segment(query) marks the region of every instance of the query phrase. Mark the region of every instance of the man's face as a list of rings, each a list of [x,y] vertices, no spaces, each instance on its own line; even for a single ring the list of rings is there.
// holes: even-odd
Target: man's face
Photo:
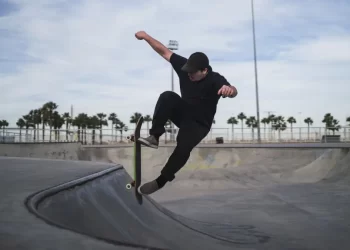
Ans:
[[[202,71],[200,70],[199,70],[193,73],[188,73],[189,79],[192,81],[199,81],[204,78],[207,74],[207,69],[206,69]]]

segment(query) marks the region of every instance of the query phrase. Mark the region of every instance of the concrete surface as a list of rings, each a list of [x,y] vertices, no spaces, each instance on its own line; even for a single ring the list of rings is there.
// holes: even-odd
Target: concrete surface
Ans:
[[[97,179],[92,180],[84,184],[78,183],[65,187],[58,193],[45,195],[37,205],[37,212],[47,218],[55,224],[58,223],[62,226],[88,235],[95,236],[101,239],[106,239],[112,242],[121,242],[161,249],[205,249],[209,250],[214,249],[236,249],[241,244],[235,239],[231,239],[230,235],[212,235],[206,232],[206,227],[202,227],[200,223],[195,223],[183,220],[160,206],[146,196],[140,205],[134,195],[133,190],[126,190],[125,186],[130,178],[123,168],[115,171]],[[243,244],[249,244],[256,245],[267,241],[269,237],[263,237],[263,233],[260,235],[248,234],[243,228],[242,232],[246,233],[247,238],[251,238],[249,243],[247,239]]]
[[[2,200],[1,205],[0,249],[49,249],[60,249],[64,247],[68,249],[108,249],[117,240],[131,241],[126,233],[136,229],[131,225],[141,225],[149,230],[144,231],[146,237],[133,240],[140,243],[150,243],[159,247],[169,246],[173,249],[186,249],[177,236],[189,237],[206,243],[207,247],[221,246],[222,240],[232,249],[348,249],[350,245],[350,178],[350,149],[345,143],[342,149],[338,143],[330,148],[306,146],[277,148],[199,147],[193,150],[190,160],[178,174],[174,182],[168,184],[160,191],[146,199],[142,207],[132,201],[133,197],[120,188],[128,177],[127,172],[132,173],[132,147],[82,147],[78,144],[33,145],[1,145],[0,154],[8,156],[0,159]],[[38,191],[106,169],[119,163],[125,167],[124,171],[102,177],[76,188],[60,192],[43,200],[40,204],[39,211],[57,221],[84,233],[92,234],[99,233],[113,241],[108,243],[49,225],[29,213],[24,206],[25,198]],[[157,150],[142,147],[143,181],[155,178],[173,150],[171,147],[162,147]],[[11,155],[21,157],[43,157],[51,160],[19,159],[7,157]],[[150,226],[164,221],[166,227],[159,232]],[[157,240],[154,233],[173,232]],[[193,248],[198,248],[198,242],[187,238],[186,242],[191,242]],[[176,227],[168,226],[174,218],[177,222]],[[155,211],[157,206],[165,215]],[[79,160],[77,161],[63,161],[54,159]],[[129,228],[125,233],[122,228]],[[44,239],[40,244],[37,239]],[[124,225],[116,224],[117,220]],[[119,246],[113,249],[124,249]],[[157,230],[162,226],[158,224]]]
[[[69,231],[60,229],[46,223],[28,211],[25,205],[27,197],[41,190],[107,169],[115,165],[110,164],[82,162],[70,162],[68,165],[66,161],[58,160],[45,160],[24,158],[20,159],[12,158],[0,157],[0,194],[1,198],[0,207],[0,249],[7,250],[18,250],[60,249],[92,249],[109,250],[116,249],[115,245],[96,240],[86,236]],[[119,246],[117,249],[125,250],[129,248]]]

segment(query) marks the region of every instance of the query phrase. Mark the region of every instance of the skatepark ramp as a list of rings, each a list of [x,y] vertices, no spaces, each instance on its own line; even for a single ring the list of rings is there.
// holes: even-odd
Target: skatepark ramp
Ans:
[[[269,186],[324,182],[341,182],[346,183],[350,176],[350,149],[348,148],[267,148],[235,148],[197,147],[191,152],[191,156],[185,165],[176,175],[175,180],[167,184],[167,189],[174,190],[181,190],[185,192],[190,189],[192,191],[198,190],[204,191],[253,188],[265,188]],[[94,148],[85,148],[80,154],[81,159],[90,161],[116,163],[123,165],[129,174],[133,173],[132,161],[133,153],[133,148],[129,147],[121,148]],[[149,181],[157,177],[173,151],[172,147],[161,147],[156,150],[144,147],[142,150],[142,182]]]
[[[137,201],[133,190],[126,190],[125,185],[130,181],[130,177],[126,172],[121,165],[114,168],[42,191],[30,197],[27,203],[29,209],[39,217],[51,224],[93,237],[114,244],[138,248],[157,249],[229,249],[242,245],[264,243],[270,238],[262,233],[242,227],[240,231],[236,229],[234,236],[225,230],[212,230],[210,224],[198,222],[177,215],[159,205],[149,197],[144,196],[141,204]]]
[[[49,249],[148,249],[301,249],[349,249],[350,213],[350,146],[333,148],[321,147],[277,147],[273,148],[195,147],[189,160],[173,181],[151,196],[144,196],[141,204],[132,191],[124,187],[131,181],[133,147],[82,147],[76,144],[20,145],[0,145],[1,186],[2,196],[1,238],[11,239],[0,243],[1,248],[32,245],[32,249],[44,248]],[[173,147],[161,147],[157,150],[142,148],[142,178],[144,183],[156,177],[172,152]],[[25,198],[26,208],[22,205]]]

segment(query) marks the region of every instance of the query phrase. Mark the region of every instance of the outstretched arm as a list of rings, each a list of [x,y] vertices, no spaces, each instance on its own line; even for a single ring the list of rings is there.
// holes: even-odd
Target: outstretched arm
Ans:
[[[161,56],[166,60],[169,62],[170,62],[170,58],[173,53],[172,51],[165,46],[163,44],[152,37],[145,32],[144,31],[140,31],[135,34],[136,38],[140,40],[144,40]]]

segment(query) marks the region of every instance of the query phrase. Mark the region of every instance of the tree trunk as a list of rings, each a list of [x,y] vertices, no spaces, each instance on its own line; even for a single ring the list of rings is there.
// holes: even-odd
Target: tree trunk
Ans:
[[[49,135],[49,141],[51,142],[52,139],[52,125],[50,124],[50,135]],[[51,120],[50,120],[50,123],[51,123]],[[51,119],[51,118],[50,118]]]
[[[66,124],[66,140],[68,143],[69,138],[68,140],[68,133],[69,135],[68,128],[68,121]]]
[[[44,143],[45,139],[45,126],[43,122],[42,131],[42,140]]]
[[[280,127],[278,130],[279,141],[281,141],[281,140]]]
[[[234,140],[234,125],[232,123],[232,144]]]

